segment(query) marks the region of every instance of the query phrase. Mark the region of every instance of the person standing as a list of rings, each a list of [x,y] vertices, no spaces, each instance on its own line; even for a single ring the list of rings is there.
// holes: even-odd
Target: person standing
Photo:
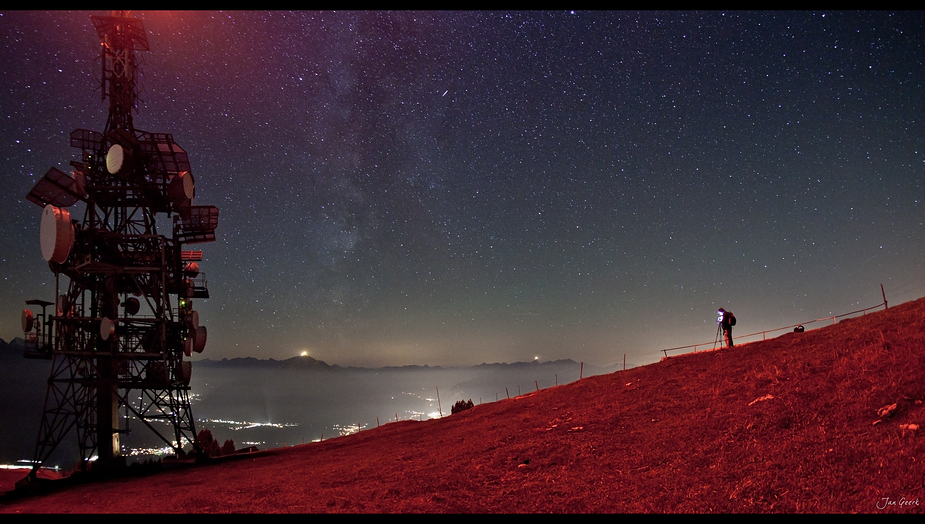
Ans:
[[[727,349],[734,347],[732,336],[732,328],[736,322],[735,316],[731,311],[727,311],[723,308],[719,308],[718,313],[718,321],[721,325]]]

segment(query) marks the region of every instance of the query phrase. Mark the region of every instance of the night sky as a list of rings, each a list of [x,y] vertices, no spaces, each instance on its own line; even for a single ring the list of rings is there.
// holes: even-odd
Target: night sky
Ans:
[[[190,155],[198,204],[221,208],[216,242],[198,245],[212,298],[195,302],[209,339],[201,358],[249,357],[283,359],[302,353],[338,365],[456,365],[568,358],[598,365],[651,363],[662,356],[660,349],[715,340],[717,307],[735,312],[738,336],[881,304],[881,283],[891,305],[925,296],[925,12],[141,12],[151,50],[140,53],[142,93],[134,124],[140,130],[171,133]],[[1,12],[0,21],[1,200],[0,205],[0,339],[21,337],[20,312],[29,298],[54,299],[54,276],[40,254],[40,209],[24,197],[52,165],[68,173],[80,152],[67,144],[72,129],[104,129],[109,104],[100,98],[98,37],[87,12]]]

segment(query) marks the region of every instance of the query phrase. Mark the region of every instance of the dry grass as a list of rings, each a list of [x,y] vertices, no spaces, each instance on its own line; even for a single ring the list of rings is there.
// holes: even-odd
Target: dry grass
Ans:
[[[131,479],[83,484],[36,497],[5,500],[2,512],[177,512],[496,513],[556,512],[721,513],[922,513],[925,506],[925,445],[920,427],[925,421],[925,299],[822,328],[728,349],[678,356],[654,364],[478,406],[438,421],[392,423],[351,436],[274,451],[258,457]]]

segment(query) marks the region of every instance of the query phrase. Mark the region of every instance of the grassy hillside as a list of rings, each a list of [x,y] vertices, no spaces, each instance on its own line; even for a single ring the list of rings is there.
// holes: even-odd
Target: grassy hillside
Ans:
[[[922,425],[925,419],[925,298],[834,325],[728,349],[676,356],[651,365],[590,378],[506,400],[484,404],[439,420],[398,422],[345,437],[267,452],[238,460],[135,478],[83,484],[36,497],[8,498],[0,507],[3,512],[378,512],[800,512],[922,513],[925,506],[925,448]]]

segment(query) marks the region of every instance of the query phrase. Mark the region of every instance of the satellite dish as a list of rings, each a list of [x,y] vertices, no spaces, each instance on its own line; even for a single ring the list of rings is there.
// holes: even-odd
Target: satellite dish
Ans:
[[[111,145],[106,157],[106,161],[107,171],[111,174],[116,174],[122,169],[125,157],[123,148],[120,144]]]
[[[198,275],[200,271],[200,265],[196,262],[190,262],[185,265],[184,269],[184,273],[185,273],[194,279]]]
[[[100,323],[100,337],[105,341],[109,339],[115,332],[115,325],[114,321],[106,317],[103,317]]]
[[[127,314],[133,316],[137,314],[140,308],[140,303],[137,298],[129,297],[124,303],[125,310]]]
[[[188,328],[193,331],[197,330],[199,326],[199,317],[197,311],[193,310],[188,313],[185,318],[186,323]]]
[[[107,171],[111,174],[117,174],[123,178],[128,176],[131,172],[131,152],[125,149],[119,144],[113,144],[110,148],[106,156],[106,165]]]
[[[207,330],[205,326],[199,326],[195,332],[194,341],[193,351],[197,353],[201,353],[204,349],[206,343],[207,335]]]
[[[40,239],[43,258],[49,262],[63,263],[67,258],[75,242],[75,234],[69,211],[49,204],[45,206],[41,222]]]
[[[22,313],[22,329],[24,333],[31,332],[34,324],[34,316],[32,311],[28,309],[24,309]]]
[[[187,357],[191,356],[194,345],[193,336],[188,336],[185,340],[184,338],[183,347],[184,353]]]
[[[195,194],[195,184],[192,174],[188,171],[184,171],[177,174],[170,182],[168,188],[168,197],[178,206],[189,205]]]

